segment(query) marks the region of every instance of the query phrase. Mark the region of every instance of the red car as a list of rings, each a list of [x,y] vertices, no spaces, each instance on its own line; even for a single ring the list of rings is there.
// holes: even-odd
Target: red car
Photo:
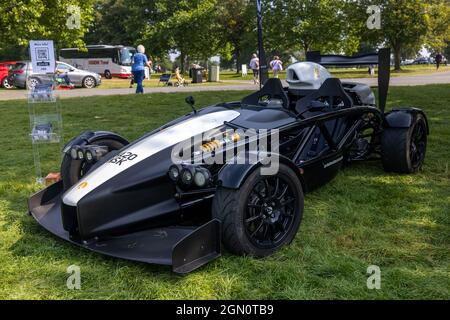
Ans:
[[[0,62],[0,87],[3,87],[9,89],[13,87],[10,83],[9,84],[7,78],[8,74],[8,71],[17,63],[15,62],[9,61],[11,62]]]

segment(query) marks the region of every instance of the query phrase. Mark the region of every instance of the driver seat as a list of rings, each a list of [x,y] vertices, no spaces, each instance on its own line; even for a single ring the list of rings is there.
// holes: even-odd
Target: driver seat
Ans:
[[[353,107],[353,101],[345,91],[340,80],[336,78],[328,78],[318,90],[297,101],[296,108],[296,112],[304,119],[319,115],[328,112],[337,111],[343,108],[349,108]],[[320,154],[327,148],[329,147],[320,129],[316,128],[313,137],[305,149],[306,153],[301,156],[305,159],[314,158]],[[339,142],[345,133],[348,121],[345,118],[341,117],[328,120],[324,123],[326,129],[331,136],[335,143]],[[312,101],[316,101],[320,98],[325,99],[329,106],[320,111],[311,111],[310,109]]]
[[[349,95],[345,91],[340,80],[337,78],[327,78],[318,90],[313,92],[305,97],[297,101],[295,109],[298,114],[302,115],[306,118],[317,114],[317,112],[310,112],[308,111],[312,101],[314,101],[320,98],[325,98],[329,105],[326,111],[335,111],[340,109],[337,104],[337,102],[342,103],[344,108],[349,108],[353,107],[353,101]]]
[[[284,89],[280,79],[276,78],[269,78],[266,82],[262,88],[258,91],[247,96],[242,99],[242,104],[252,105],[259,106],[261,98],[267,96],[270,100],[275,99],[279,99],[283,103],[281,103],[283,108],[288,109],[289,107],[289,99],[287,94]]]

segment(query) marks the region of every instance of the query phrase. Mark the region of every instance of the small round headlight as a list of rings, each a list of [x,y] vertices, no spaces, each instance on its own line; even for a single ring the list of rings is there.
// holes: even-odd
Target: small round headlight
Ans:
[[[84,155],[83,151],[79,149],[78,151],[77,149],[77,155],[79,160],[83,160],[84,159]]]
[[[184,185],[189,185],[191,184],[193,179],[193,175],[191,171],[187,168],[184,168],[181,172],[181,179]]]
[[[85,153],[85,157],[88,162],[92,162],[94,160],[94,156],[91,150],[86,150]]]
[[[169,169],[169,170],[168,174],[170,179],[175,182],[178,181],[178,180],[180,176],[180,171],[177,165],[172,165]]]
[[[77,146],[73,146],[75,147],[72,147],[70,151],[70,155],[73,160],[77,160],[78,158],[78,150]]]
[[[210,178],[210,175],[208,170],[204,169],[197,169],[194,175],[194,182],[198,187],[202,187],[206,186]]]

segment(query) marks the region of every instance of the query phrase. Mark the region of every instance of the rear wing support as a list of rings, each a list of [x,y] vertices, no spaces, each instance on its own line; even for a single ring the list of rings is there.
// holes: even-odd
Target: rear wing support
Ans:
[[[330,55],[321,55],[319,51],[308,52],[306,56],[306,61],[314,62],[326,66],[343,66],[366,65],[379,65],[378,72],[379,108],[384,114],[386,105],[390,79],[390,48],[383,48],[378,51],[378,53],[373,53],[354,56]]]

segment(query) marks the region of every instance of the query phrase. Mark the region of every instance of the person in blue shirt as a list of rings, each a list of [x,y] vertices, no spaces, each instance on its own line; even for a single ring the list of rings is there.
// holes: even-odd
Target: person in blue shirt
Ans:
[[[138,52],[133,56],[132,61],[133,59],[132,70],[134,80],[137,84],[136,93],[144,93],[142,83],[145,77],[145,66],[147,66],[150,70],[151,68],[151,62],[149,62],[145,54],[145,47],[142,45],[138,45],[137,50]]]

